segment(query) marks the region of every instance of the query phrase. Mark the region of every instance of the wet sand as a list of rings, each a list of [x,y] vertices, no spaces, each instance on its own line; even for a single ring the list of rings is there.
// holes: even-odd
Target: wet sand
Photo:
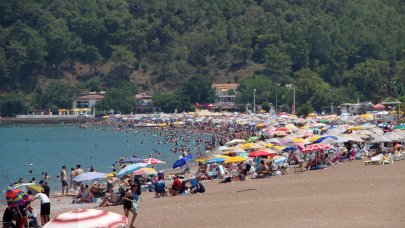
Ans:
[[[215,181],[205,183],[207,192],[203,194],[160,198],[153,198],[153,193],[142,193],[143,201],[140,205],[141,211],[135,223],[135,227],[280,227],[405,227],[405,159],[392,165],[366,166],[360,161],[346,162],[324,170],[308,171],[301,174],[290,174],[283,176],[277,176],[264,179],[224,184],[219,184]],[[123,214],[122,206],[104,207],[103,209]],[[51,217],[68,210],[70,208],[58,209],[52,211]],[[95,206],[91,205],[80,205],[83,208]]]

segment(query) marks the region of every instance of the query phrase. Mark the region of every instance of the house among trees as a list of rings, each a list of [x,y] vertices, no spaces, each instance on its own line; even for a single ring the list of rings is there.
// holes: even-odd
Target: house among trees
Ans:
[[[94,110],[94,106],[95,107],[97,102],[101,101],[104,97],[105,96],[105,92],[103,91],[98,92],[100,93],[94,92],[89,92],[86,94],[81,93],[79,97],[76,98],[73,102],[73,109],[71,110],[76,110],[75,114],[76,113],[83,113],[79,110]]]
[[[236,95],[236,91],[238,87],[238,84],[234,83],[232,84],[214,84],[213,83],[212,88],[215,92],[216,98],[217,96],[216,101],[214,104],[216,109],[223,110],[231,110],[236,109],[235,105]]]
[[[139,113],[149,113],[154,111],[154,107],[152,99],[153,98],[145,93],[135,94],[135,111]]]
[[[340,113],[343,114],[348,114],[353,115],[360,114],[364,114],[368,112],[372,111],[372,103],[368,101],[364,101],[366,102],[350,103],[344,103],[340,105]]]

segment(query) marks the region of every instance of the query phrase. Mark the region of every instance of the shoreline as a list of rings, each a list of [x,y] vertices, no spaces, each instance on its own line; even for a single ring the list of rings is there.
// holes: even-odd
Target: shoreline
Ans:
[[[62,117],[50,118],[46,117],[42,118],[27,118],[7,117],[2,117],[0,120],[0,125],[15,124],[53,124],[74,123],[80,124],[85,123],[90,123],[102,121],[102,118],[96,117],[88,117],[84,118],[76,117]]]

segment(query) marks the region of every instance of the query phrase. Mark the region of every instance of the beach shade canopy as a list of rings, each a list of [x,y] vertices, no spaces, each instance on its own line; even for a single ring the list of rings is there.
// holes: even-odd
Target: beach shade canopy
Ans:
[[[143,159],[138,158],[134,157],[127,157],[129,158],[125,158],[119,161],[120,164],[133,163],[139,163],[143,162]]]
[[[144,159],[142,163],[153,164],[162,164],[167,162],[165,162],[155,158],[146,158],[148,159]]]
[[[173,167],[173,169],[184,166],[187,162],[188,161],[193,159],[193,157],[191,153],[190,155],[183,157],[179,159],[174,163],[172,167]]]
[[[21,190],[14,188],[9,186],[6,193],[6,197],[7,205],[11,207],[19,206],[23,206],[24,205],[29,201],[30,197],[29,195]]]
[[[138,170],[133,172],[132,174],[135,175],[153,175],[157,174],[157,171],[155,169],[151,168],[142,168]]]
[[[313,144],[308,146],[303,150],[301,151],[304,153],[309,153],[315,151],[327,150],[328,149],[331,147],[329,144],[325,144],[319,143],[317,144]]]
[[[256,136],[254,136],[247,139],[248,144],[249,143],[251,143],[256,141],[260,138]]]
[[[213,158],[204,162],[206,164],[216,163],[220,163],[225,161],[225,158],[219,157],[215,158]]]
[[[103,179],[107,176],[107,173],[95,172],[86,172],[76,176],[73,180],[73,181],[78,182],[82,182],[86,181],[90,182]]]
[[[27,191],[29,190],[31,191],[33,195],[37,195],[36,194],[41,192],[42,190],[42,186],[38,185],[34,183],[23,183],[13,186],[14,188],[19,189],[25,187]]]
[[[101,210],[89,209],[78,209],[58,215],[47,223],[43,228],[68,228],[72,227],[79,228],[84,228],[107,227],[112,228],[117,227],[121,227],[125,226],[127,222],[127,218],[125,216],[111,212]]]
[[[281,156],[277,156],[273,158],[273,162],[278,165],[283,163],[287,161],[288,159],[285,157]]]
[[[266,151],[261,150],[259,151],[255,151],[251,153],[248,154],[249,157],[253,157],[268,156],[273,156],[277,155],[275,153],[271,153]]]
[[[319,143],[323,141],[324,141],[324,140],[329,138],[330,139],[336,140],[339,139],[335,136],[323,136],[319,138],[314,141],[314,143]]]
[[[127,166],[121,170],[115,175],[120,178],[124,177],[124,176],[132,173],[137,170],[138,170],[147,166],[149,164],[143,163],[139,163],[135,164],[131,164]]]

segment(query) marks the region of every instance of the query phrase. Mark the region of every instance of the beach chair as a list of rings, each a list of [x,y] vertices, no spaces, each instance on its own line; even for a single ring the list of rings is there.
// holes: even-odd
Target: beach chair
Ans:
[[[391,154],[386,154],[388,155],[384,156],[382,163],[383,164],[394,164],[394,160],[391,156]]]
[[[304,166],[305,162],[300,156],[296,156],[297,160],[297,164],[294,167],[294,173],[303,173],[304,171]]]
[[[379,155],[372,157],[371,158],[369,161],[364,161],[364,164],[367,165],[373,164],[377,164],[379,165],[383,163],[384,159],[384,155],[380,154]]]

